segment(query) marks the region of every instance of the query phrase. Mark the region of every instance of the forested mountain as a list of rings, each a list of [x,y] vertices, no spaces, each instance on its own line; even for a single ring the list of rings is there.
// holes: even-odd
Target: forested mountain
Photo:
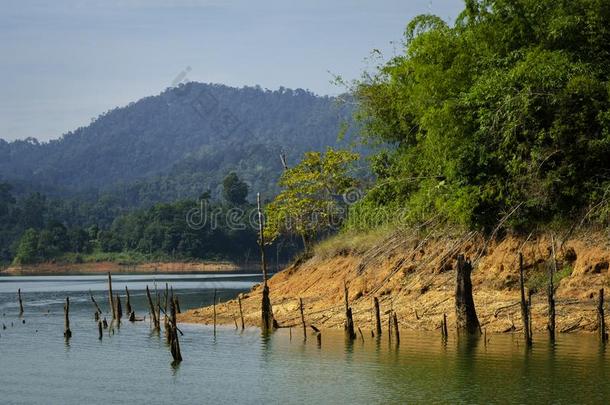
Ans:
[[[159,95],[145,98],[101,115],[89,125],[66,134],[59,139],[44,143],[31,139],[8,142],[0,140],[0,179],[13,183],[24,183],[35,189],[53,190],[57,196],[80,196],[96,200],[103,194],[112,196],[120,206],[151,205],[155,202],[197,197],[205,190],[211,190],[213,197],[218,196],[221,181],[228,172],[235,171],[249,184],[251,191],[274,192],[281,169],[279,154],[283,150],[290,161],[296,161],[305,151],[320,150],[337,144],[337,137],[352,115],[348,106],[340,106],[332,97],[320,97],[301,89],[293,90],[282,88],[272,91],[256,87],[233,88],[222,85],[196,83],[192,82],[168,89]]]

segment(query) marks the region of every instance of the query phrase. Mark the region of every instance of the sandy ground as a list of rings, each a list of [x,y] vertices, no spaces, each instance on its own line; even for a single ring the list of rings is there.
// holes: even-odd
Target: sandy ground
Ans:
[[[342,328],[344,323],[344,282],[348,287],[350,304],[353,309],[355,325],[368,334],[373,328],[372,298],[379,297],[383,323],[386,329],[390,310],[396,311],[401,329],[438,330],[443,314],[447,315],[449,328],[455,327],[454,293],[455,283],[455,263],[460,252],[472,260],[474,269],[472,275],[475,305],[482,328],[489,332],[509,332],[522,330],[519,299],[518,251],[523,252],[526,283],[534,292],[532,303],[533,330],[542,334],[546,328],[548,310],[546,288],[548,269],[553,262],[550,237],[542,236],[525,238],[508,236],[499,241],[490,242],[473,233],[455,237],[395,234],[382,240],[374,247],[364,252],[339,251],[332,257],[314,257],[303,263],[290,266],[269,280],[270,292],[275,317],[281,326],[301,327],[299,298],[303,298],[306,323],[321,328]],[[599,232],[555,241],[557,269],[566,276],[556,284],[556,323],[558,332],[591,331],[596,329],[596,307],[599,288],[610,286],[608,267],[610,257],[610,241],[607,234]],[[260,318],[261,288],[258,284],[250,292],[240,295],[246,325],[258,325]],[[237,299],[217,305],[217,323],[232,324],[239,321],[239,306]],[[180,315],[179,322],[212,324],[212,307],[189,310]]]
[[[34,265],[22,266],[12,266],[1,271],[0,274],[21,275],[45,275],[73,273],[73,274],[104,273],[110,272],[115,273],[184,273],[201,272],[224,271],[233,271],[240,270],[240,267],[230,262],[169,262],[147,263],[132,265],[127,265],[114,262],[97,262],[93,263],[70,264],[52,263],[43,263]]]

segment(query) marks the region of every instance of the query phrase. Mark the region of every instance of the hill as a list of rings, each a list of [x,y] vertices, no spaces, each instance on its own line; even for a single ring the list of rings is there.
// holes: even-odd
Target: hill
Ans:
[[[336,145],[338,136],[351,114],[349,107],[338,105],[335,98],[318,96],[302,89],[293,90],[283,88],[273,91],[255,87],[234,88],[216,84],[205,84],[192,82],[168,89],[159,95],[148,97],[102,114],[88,126],[77,129],[49,142],[40,142],[32,138],[10,142],[0,140],[0,178],[13,183],[23,183],[34,189],[52,190],[58,196],[86,196],[93,199],[103,193],[110,194],[123,205],[137,206],[198,196],[205,190],[211,190],[213,195],[218,195],[220,184],[227,172],[236,171],[255,191],[274,192],[281,167],[279,153],[284,150],[289,161],[296,161],[304,151],[319,150]]]

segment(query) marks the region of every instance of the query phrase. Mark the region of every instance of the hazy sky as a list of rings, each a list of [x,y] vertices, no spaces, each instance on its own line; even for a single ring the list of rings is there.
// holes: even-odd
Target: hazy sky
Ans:
[[[149,95],[157,94],[172,85],[177,76],[188,68],[187,80],[222,83],[235,86],[259,84],[263,87],[274,89],[280,86],[309,89],[319,94],[335,94],[342,91],[330,83],[332,77],[329,71],[349,79],[357,78],[368,65],[366,58],[374,48],[389,56],[398,51],[405,25],[415,15],[431,12],[452,21],[462,7],[462,0],[201,0],[58,0],[54,1],[0,0],[0,137],[9,140],[32,136],[42,140],[55,138],[68,131],[87,124],[100,113]]]

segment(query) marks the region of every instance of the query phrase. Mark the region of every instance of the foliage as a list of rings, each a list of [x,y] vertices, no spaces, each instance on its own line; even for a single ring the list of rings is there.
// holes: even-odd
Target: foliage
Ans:
[[[282,234],[295,234],[301,237],[307,251],[310,244],[319,234],[340,226],[340,222],[343,218],[345,209],[342,199],[344,193],[357,184],[351,172],[353,164],[359,158],[358,154],[350,151],[328,148],[324,154],[317,152],[305,152],[303,159],[295,166],[285,170],[279,181],[282,190],[266,208],[267,225],[265,231],[268,235],[268,239],[272,240]]]
[[[72,196],[96,206],[101,199],[111,210],[137,207],[149,207],[157,203],[198,197],[202,190],[210,189],[214,198],[221,198],[223,178],[233,170],[257,192],[271,194],[277,191],[277,180],[282,170],[279,155],[283,150],[289,159],[296,160],[302,153],[339,144],[337,137],[344,123],[351,119],[350,105],[339,105],[335,98],[318,96],[301,89],[294,90],[283,88],[273,91],[255,87],[233,88],[216,84],[187,83],[101,115],[89,125],[66,134],[62,138],[45,143],[31,139],[6,142],[0,139],[0,177],[14,184],[21,182],[29,184],[30,191],[41,191],[46,187],[45,194],[63,198]]]
[[[357,215],[368,215],[382,207],[405,208],[407,219],[416,222],[437,218],[473,228],[491,230],[502,217],[508,217],[507,225],[517,228],[530,228],[557,218],[572,218],[599,204],[610,184],[610,28],[610,2],[599,0],[467,0],[465,9],[453,27],[433,16],[419,16],[406,29],[404,53],[390,60],[374,75],[357,83],[355,92],[362,105],[356,116],[362,122],[365,139],[386,146],[373,160],[372,166],[378,179],[375,186],[354,210]]]
[[[240,180],[238,176],[235,172],[231,172],[224,178],[223,183],[223,196],[224,200],[233,205],[244,205],[246,202],[246,198],[248,194],[248,185],[244,182]]]

